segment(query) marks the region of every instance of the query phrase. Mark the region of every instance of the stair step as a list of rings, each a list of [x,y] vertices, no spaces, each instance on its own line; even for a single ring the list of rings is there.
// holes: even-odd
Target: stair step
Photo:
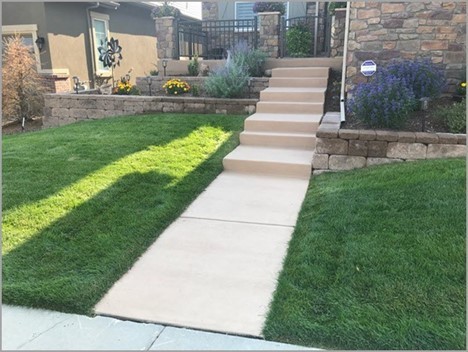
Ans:
[[[269,101],[265,102],[261,101],[257,103],[256,111],[260,113],[278,113],[301,114],[323,114],[324,110],[324,103],[302,102],[273,102]]]
[[[309,178],[311,173],[311,165],[313,154],[313,150],[289,149],[252,146],[246,146],[240,145],[223,159],[223,165],[225,170],[239,172],[259,174],[267,174],[296,177],[301,178]]]
[[[243,145],[253,145],[271,147],[296,148],[299,149],[314,149],[315,147],[316,139],[315,134],[311,133],[307,134],[303,133],[285,133],[269,132],[247,131],[243,131],[240,135],[240,143]]]
[[[292,78],[301,77],[301,78],[308,77],[316,77],[329,78],[329,67],[291,67],[289,68],[277,68],[272,70],[272,77],[288,77]]]
[[[269,87],[305,87],[303,88],[311,87],[326,88],[328,83],[328,77],[312,77],[300,78],[298,77],[293,79],[286,77],[271,77],[269,80]]]
[[[277,102],[281,101],[294,102],[310,102],[323,103],[325,99],[326,88],[299,88],[295,87],[287,88],[270,87],[260,92],[260,101],[270,101]]]
[[[258,112],[248,117],[245,121],[245,131],[269,132],[290,133],[314,133],[318,128],[322,115],[320,114],[287,114],[265,113],[260,113]]]

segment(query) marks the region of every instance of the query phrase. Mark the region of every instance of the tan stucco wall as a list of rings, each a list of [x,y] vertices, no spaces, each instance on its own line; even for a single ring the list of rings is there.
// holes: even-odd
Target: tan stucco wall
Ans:
[[[77,76],[83,81],[94,81],[93,62],[90,42],[86,8],[97,3],[59,2],[33,3],[6,2],[2,4],[2,25],[37,24],[38,28],[38,36],[46,37],[46,43],[41,55],[41,64],[43,69],[68,69],[71,76]],[[126,3],[120,3],[120,7],[116,10],[99,7],[90,11],[110,15],[109,26],[110,36],[119,39],[120,44],[123,48],[121,66],[116,68],[114,76],[118,79],[126,73],[129,69],[133,67],[132,80],[133,84],[136,76],[143,76],[156,67],[157,60],[155,26],[150,9]],[[93,87],[93,82],[87,84]]]

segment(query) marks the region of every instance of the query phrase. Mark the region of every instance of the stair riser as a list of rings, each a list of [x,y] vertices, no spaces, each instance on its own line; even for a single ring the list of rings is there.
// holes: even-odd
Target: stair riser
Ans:
[[[256,112],[261,113],[273,113],[296,114],[323,114],[324,110],[324,104],[322,103],[298,104],[290,103],[276,104],[272,104],[268,102],[258,102],[257,105]]]
[[[292,69],[286,68],[279,69],[272,69],[272,77],[286,77],[291,78],[300,77],[298,78],[313,77],[328,78],[329,74],[329,68],[308,68],[300,69],[290,68]]]
[[[240,133],[240,143],[244,145],[264,146],[269,147],[299,148],[310,149],[314,149],[316,142],[316,138],[311,136],[312,137],[298,136],[277,136],[259,135],[244,133]]]
[[[309,102],[324,103],[325,97],[324,92],[300,92],[302,93],[294,92],[281,92],[262,91],[260,94],[260,101],[272,101],[279,102],[277,101],[294,102]]]
[[[246,120],[244,125],[245,127],[245,131],[271,132],[288,133],[290,132],[295,133],[313,133],[317,131],[319,124],[318,122],[298,122],[276,121],[266,121],[250,120]]]
[[[268,162],[244,160],[239,160],[224,158],[223,163],[224,169],[228,171],[256,174],[264,174],[295,177],[309,179],[311,172],[311,165],[299,164],[291,164]]]
[[[273,77],[269,79],[269,87],[283,87],[288,88],[292,87],[301,88],[327,88],[327,78],[296,78],[298,79],[280,78],[279,77],[273,78]]]

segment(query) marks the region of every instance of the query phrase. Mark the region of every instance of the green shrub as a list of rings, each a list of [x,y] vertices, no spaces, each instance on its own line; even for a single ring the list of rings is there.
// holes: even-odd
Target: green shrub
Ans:
[[[249,76],[244,65],[239,64],[239,62],[232,61],[221,68],[217,69],[211,73],[206,80],[204,85],[204,89],[209,96],[220,98],[239,98],[245,95],[248,84]]]
[[[263,76],[265,63],[266,61],[267,55],[263,52],[257,49],[253,50],[250,50],[247,43],[243,41],[236,44],[232,49],[232,61],[239,65],[244,66],[247,71],[250,77],[259,77]]]
[[[190,61],[188,65],[188,71],[190,76],[198,76],[199,74],[199,66],[198,57],[196,56],[191,60]]]
[[[198,85],[193,84],[191,88],[192,96],[196,97],[200,96],[200,89]]]
[[[311,52],[312,34],[306,24],[300,23],[289,28],[286,34],[286,42],[287,50],[290,56],[295,57],[304,57],[309,56]]]
[[[466,133],[466,99],[463,99],[460,103],[455,103],[449,107],[445,107],[437,109],[436,114],[446,125],[451,133]]]

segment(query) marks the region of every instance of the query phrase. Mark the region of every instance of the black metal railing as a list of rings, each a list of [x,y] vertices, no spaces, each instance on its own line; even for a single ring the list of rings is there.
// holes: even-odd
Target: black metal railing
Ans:
[[[196,21],[178,21],[177,28],[177,34],[178,42],[176,46],[178,51],[176,57],[186,57],[190,58],[197,56],[206,59],[221,59],[226,58],[228,50],[234,47],[237,43],[242,42],[246,43],[250,48],[255,49],[258,47],[258,21],[256,16],[255,18],[246,20],[218,20]]]
[[[329,32],[331,31],[330,21],[328,16],[303,16],[286,19],[283,16],[281,20],[280,53],[281,57],[307,57],[328,56],[330,48],[329,42],[331,36]]]

